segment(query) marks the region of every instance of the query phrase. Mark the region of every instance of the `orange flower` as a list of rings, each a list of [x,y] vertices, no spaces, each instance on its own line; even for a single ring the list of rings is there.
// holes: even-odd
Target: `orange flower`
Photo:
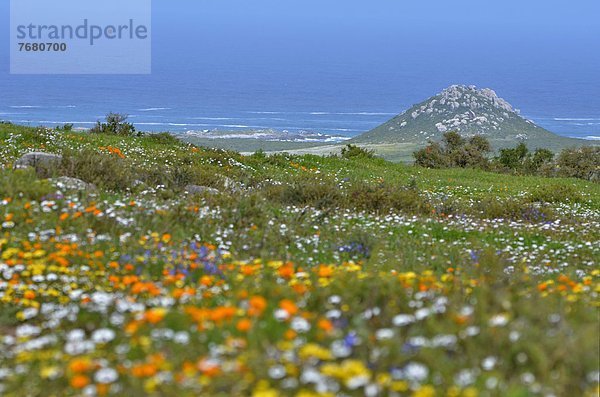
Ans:
[[[236,309],[232,307],[216,307],[212,312],[210,317],[212,321],[217,322],[217,323],[222,321],[225,320],[231,319],[235,314]]]
[[[73,388],[77,389],[81,389],[88,385],[90,383],[90,379],[87,376],[83,375],[76,375],[70,380],[70,384]]]
[[[109,385],[107,384],[97,384],[96,387],[96,391],[99,396],[103,396],[108,394],[109,390]]]
[[[92,367],[92,363],[89,359],[77,358],[76,358],[69,363],[69,370],[75,373],[81,373],[89,371]]]
[[[125,326],[125,332],[130,335],[136,333],[140,325],[141,324],[137,321],[132,321]]]
[[[294,339],[297,335],[297,334],[294,330],[290,329],[289,329],[285,332],[284,336],[286,340],[290,340]]]
[[[68,213],[64,213],[60,215],[59,220],[62,221],[66,221],[64,220],[68,219],[69,215]]]
[[[284,265],[278,269],[278,273],[280,277],[287,279],[291,278],[293,276],[294,272],[294,266],[291,264],[286,264]]]
[[[153,363],[143,363],[135,365],[134,365],[131,370],[133,376],[138,378],[155,376],[154,375],[158,372],[158,370],[157,366]]]
[[[332,276],[333,274],[333,268],[330,266],[321,265],[318,270],[318,276],[321,278],[327,278]]]
[[[144,317],[145,320],[152,324],[155,324],[161,321],[165,317],[166,313],[166,309],[162,308],[155,308],[149,310],[145,312]]]
[[[331,332],[334,328],[333,324],[328,320],[326,319],[320,319],[318,323],[318,327],[323,330],[327,332]]]
[[[291,316],[295,315],[298,311],[298,308],[294,302],[290,300],[286,299],[285,299],[280,302],[280,308],[284,310]]]
[[[265,310],[267,306],[267,302],[265,298],[260,296],[252,296],[249,301],[249,305],[248,314],[252,316],[257,316],[261,315],[264,310]]]
[[[300,294],[301,295],[307,292],[308,291],[308,287],[306,285],[302,284],[296,284],[292,286],[292,287],[296,293]]]
[[[29,290],[27,290],[26,292],[25,290],[24,297],[25,299],[32,300],[36,297],[36,295],[33,291]]]
[[[252,322],[248,319],[243,319],[239,320],[236,326],[237,330],[241,332],[246,332],[250,330],[252,326]]]

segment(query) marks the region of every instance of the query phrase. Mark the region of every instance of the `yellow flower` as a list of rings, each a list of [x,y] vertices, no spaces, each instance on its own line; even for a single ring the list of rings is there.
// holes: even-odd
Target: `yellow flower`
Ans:
[[[60,374],[60,369],[56,366],[45,366],[47,367],[42,367],[40,370],[40,376],[45,379],[52,379],[58,377]]]
[[[276,390],[270,387],[269,383],[267,381],[263,380],[258,382],[254,391],[253,392],[252,397],[276,397],[280,396],[280,393]]]
[[[404,392],[408,390],[409,389],[409,385],[408,382],[404,381],[393,381],[390,386],[391,390],[395,391],[396,392]]]
[[[467,387],[463,392],[462,396],[465,397],[477,397],[478,395],[479,394],[477,389],[473,387]]]
[[[300,358],[305,359],[312,357],[317,358],[321,360],[330,360],[334,358],[329,350],[316,344],[310,343],[301,348],[299,352]]]
[[[436,395],[435,389],[431,386],[427,385],[425,385],[416,390],[412,393],[412,397],[435,397]]]

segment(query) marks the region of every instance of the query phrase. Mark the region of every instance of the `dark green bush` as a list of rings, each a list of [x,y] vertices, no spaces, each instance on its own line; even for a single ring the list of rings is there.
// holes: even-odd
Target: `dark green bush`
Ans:
[[[576,188],[569,185],[547,185],[549,186],[538,187],[530,193],[528,197],[530,201],[535,202],[549,203],[564,202],[581,202],[583,198]]]
[[[285,204],[304,206],[310,206],[321,209],[329,208],[333,209],[342,206],[343,198],[339,186],[330,180],[317,180],[304,176],[297,177],[288,183],[280,185],[271,185],[267,187],[265,192],[268,197],[273,198]]]
[[[434,142],[430,142],[428,146],[413,153],[414,158],[417,165],[429,168],[443,168],[454,167],[467,168],[472,167],[483,168],[487,168],[489,163],[487,156],[491,149],[489,142],[485,137],[479,136],[474,136],[468,139],[461,136],[458,132],[451,131],[444,134],[441,143]]]
[[[60,174],[67,176],[78,178],[88,183],[92,183],[101,188],[109,190],[122,190],[130,188],[137,177],[135,171],[130,164],[128,160],[115,156],[104,154],[92,149],[86,149],[81,151],[67,150],[63,151],[63,158],[60,168]]]
[[[75,126],[71,123],[68,123],[61,126],[57,126],[55,129],[58,131],[62,131],[69,132],[73,130],[73,126]]]
[[[499,156],[494,159],[497,170],[527,174],[537,174],[541,173],[550,174],[554,157],[554,153],[548,149],[538,148],[535,152],[531,153],[525,143],[521,142],[516,147],[501,149]]]
[[[513,148],[509,148],[501,149],[496,161],[502,166],[509,170],[521,170],[523,166],[525,160],[529,154],[529,149],[525,143],[521,142],[517,146]]]
[[[341,149],[341,157],[346,159],[361,158],[374,158],[375,154],[373,150],[366,149],[352,144],[348,144]]]
[[[431,142],[428,146],[413,153],[415,160],[415,164],[427,168],[447,168],[451,166],[450,160],[444,151],[439,143],[435,142]]]
[[[563,150],[558,157],[557,162],[559,176],[574,177],[594,181],[600,181],[600,147],[596,146],[594,147],[586,147],[567,149]]]
[[[106,117],[106,122],[102,124],[99,120],[97,123],[90,131],[92,133],[97,133],[117,135],[126,136],[139,136],[143,135],[139,132],[136,133],[134,125],[126,121],[128,117],[127,115],[119,114],[110,112]]]
[[[167,132],[160,133],[149,133],[143,136],[145,139],[152,142],[157,144],[168,145],[176,145],[181,144],[181,141],[173,135]]]
[[[474,209],[479,213],[481,217],[489,219],[508,219],[517,221],[522,220],[530,222],[540,222],[552,220],[556,217],[553,211],[545,206],[537,205],[526,199],[503,199],[488,197],[476,203]]]
[[[537,173],[541,171],[546,167],[552,164],[554,159],[554,153],[547,149],[539,148],[533,153],[533,155],[529,156],[525,163],[524,167],[527,173]]]
[[[29,168],[25,169],[9,170],[4,170],[0,168],[0,198],[9,197],[19,197],[32,200],[40,200],[40,198],[52,192],[52,186],[46,181],[40,180],[33,169]]]
[[[420,213],[429,211],[429,205],[416,188],[412,188],[399,186],[393,186],[384,184],[376,185],[371,185],[364,182],[357,182],[348,188],[348,199],[347,206],[351,208],[372,212],[387,213],[391,210],[413,213]]]

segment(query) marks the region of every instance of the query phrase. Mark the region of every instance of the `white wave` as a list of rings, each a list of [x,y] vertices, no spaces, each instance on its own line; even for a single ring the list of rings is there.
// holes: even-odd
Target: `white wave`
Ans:
[[[553,118],[553,120],[558,121],[600,121],[600,118]]]
[[[41,106],[27,105],[18,105],[13,106],[9,106],[10,108],[19,109],[39,108],[41,108]]]
[[[92,125],[97,123],[94,122],[82,121],[63,121],[41,120],[12,120],[13,122],[18,123],[25,123],[56,124],[88,124]]]
[[[268,111],[247,111],[244,113],[257,114],[294,114],[317,115],[348,115],[371,116],[394,116],[398,113],[378,112],[332,112],[322,111],[300,112],[290,112]]]
[[[398,114],[396,113],[374,112],[358,112],[354,113],[348,112],[350,113],[337,113],[335,114],[346,115],[356,115],[375,116],[394,116]]]
[[[307,114],[314,115],[350,115],[371,116],[392,116],[396,115],[396,113],[392,113],[372,112],[311,112]]]
[[[590,140],[600,140],[600,136],[590,135],[582,137],[583,139]]]
[[[151,108],[137,109],[137,111],[148,112],[154,111],[167,110],[171,110],[171,108],[165,107],[155,107]]]
[[[235,120],[235,118],[225,117],[192,117],[189,119],[196,120],[207,120],[220,121],[231,120]]]
[[[248,111],[244,113],[257,114],[282,114],[285,112],[268,111]]]
[[[186,132],[191,135],[199,135],[205,138],[210,139],[266,139],[272,137],[273,134],[267,133],[242,134],[233,134],[213,135],[201,133],[198,133],[191,131]]]
[[[359,132],[364,130],[351,129],[341,128],[334,128],[332,129],[328,129],[333,131],[350,132]]]

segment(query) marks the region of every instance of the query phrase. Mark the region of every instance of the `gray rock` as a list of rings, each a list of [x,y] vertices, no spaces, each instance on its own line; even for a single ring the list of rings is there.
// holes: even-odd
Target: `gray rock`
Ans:
[[[96,186],[79,179],[65,176],[60,177],[49,180],[54,183],[55,183],[57,187],[61,189],[72,190],[96,190]]]
[[[224,176],[223,175],[222,181],[223,179],[223,184],[224,188],[232,192],[238,192],[244,190],[244,188],[242,184],[228,177]]]
[[[220,192],[219,190],[212,188],[204,186],[194,185],[187,185],[184,190],[193,195],[200,194],[219,194]]]
[[[56,154],[41,152],[31,152],[24,155],[15,162],[14,167],[15,169],[31,167],[35,168],[36,170],[43,169],[48,169],[56,167],[60,164],[62,160],[62,156]]]

